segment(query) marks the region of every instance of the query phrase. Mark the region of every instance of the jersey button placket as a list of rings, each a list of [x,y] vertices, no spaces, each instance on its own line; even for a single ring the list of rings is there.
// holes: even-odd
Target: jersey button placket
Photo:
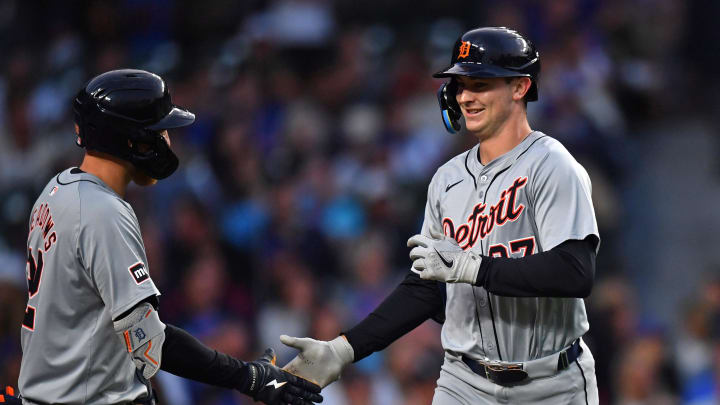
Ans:
[[[488,176],[486,175],[481,175],[480,178],[480,182],[482,185],[482,187],[485,187],[485,182],[486,184],[488,180]],[[479,192],[479,198],[484,198],[485,194],[485,190],[483,189],[482,188]]]

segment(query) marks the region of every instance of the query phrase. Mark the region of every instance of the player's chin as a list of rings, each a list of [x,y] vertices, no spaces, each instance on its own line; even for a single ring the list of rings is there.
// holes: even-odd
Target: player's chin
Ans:
[[[466,119],[465,122],[466,130],[471,133],[474,133],[483,132],[484,127],[483,123],[478,120]]]
[[[464,118],[465,124],[468,129],[474,128],[476,129],[480,128],[484,125],[485,121],[485,115],[482,113],[478,114],[464,114]]]

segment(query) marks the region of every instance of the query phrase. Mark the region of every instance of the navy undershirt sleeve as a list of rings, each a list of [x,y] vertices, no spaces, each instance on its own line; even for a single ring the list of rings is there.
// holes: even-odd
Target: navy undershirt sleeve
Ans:
[[[246,363],[206,346],[197,339],[185,331],[170,324],[166,324],[165,339],[162,350],[162,356],[161,369],[175,375],[196,381],[221,387],[235,389],[245,392],[249,384],[248,369]]]
[[[597,237],[590,236],[583,240],[568,240],[548,251],[521,258],[499,258],[483,256],[476,284],[483,287],[488,291],[496,295],[514,297],[569,297],[584,298],[589,296],[594,282]]]
[[[343,333],[353,348],[355,356],[354,361],[358,361],[374,352],[382,350],[397,339],[431,318],[439,322],[444,321],[445,284],[434,281],[422,280],[414,273],[410,273],[380,305],[363,320],[351,329]]]

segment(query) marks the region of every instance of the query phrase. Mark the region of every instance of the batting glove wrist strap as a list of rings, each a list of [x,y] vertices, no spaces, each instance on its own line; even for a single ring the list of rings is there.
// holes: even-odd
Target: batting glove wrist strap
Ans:
[[[247,363],[248,379],[247,388],[241,391],[250,396],[256,401],[260,401],[269,405],[283,405],[287,404],[298,405],[310,405],[316,402],[322,402],[323,398],[320,394],[320,387],[281,369],[275,365],[276,357],[273,349],[269,348],[259,360]]]
[[[149,379],[159,370],[161,362],[162,350],[165,339],[165,325],[160,321],[159,316],[151,304],[147,303],[143,303],[135,308],[130,314],[119,320],[113,323],[115,331],[118,336],[122,341],[137,368],[142,372],[144,378]]]
[[[320,341],[308,338],[298,338],[283,335],[279,338],[283,344],[297,349],[301,352],[282,369],[307,379],[318,384],[322,388],[339,379],[342,370],[354,360],[354,350],[345,337],[340,336],[330,341]]]
[[[417,274],[423,279],[440,281],[450,283],[462,283],[475,284],[482,260],[481,256],[471,251],[465,251],[461,248],[451,239],[435,239],[422,235],[416,235],[409,239],[407,245],[412,248],[409,256],[413,262],[411,270]]]
[[[346,338],[342,336],[338,336],[338,337],[328,342],[331,348],[337,357],[345,365],[352,363],[354,356],[354,351],[352,347]]]

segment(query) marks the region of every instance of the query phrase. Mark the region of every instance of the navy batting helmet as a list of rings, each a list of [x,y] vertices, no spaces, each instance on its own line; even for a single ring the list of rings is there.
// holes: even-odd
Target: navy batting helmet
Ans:
[[[452,133],[460,129],[459,119],[463,116],[456,101],[455,96],[457,89],[454,77],[458,75],[465,76],[489,78],[496,77],[530,77],[531,85],[525,97],[526,101],[536,101],[538,97],[537,83],[540,72],[540,63],[539,54],[534,45],[516,31],[503,27],[486,27],[472,30],[465,33],[457,40],[454,46],[450,66],[434,74],[433,77],[440,78],[451,77],[450,81],[442,85],[438,92],[438,99],[441,107],[444,123],[447,130]]]
[[[178,160],[161,134],[162,130],[186,126],[194,122],[196,116],[187,110],[173,105],[165,81],[158,75],[143,70],[124,69],[110,71],[99,75],[90,80],[77,94],[73,103],[75,121],[79,129],[77,144],[89,150],[95,150],[113,155],[130,162],[150,177],[162,180],[172,174],[178,167]]]

